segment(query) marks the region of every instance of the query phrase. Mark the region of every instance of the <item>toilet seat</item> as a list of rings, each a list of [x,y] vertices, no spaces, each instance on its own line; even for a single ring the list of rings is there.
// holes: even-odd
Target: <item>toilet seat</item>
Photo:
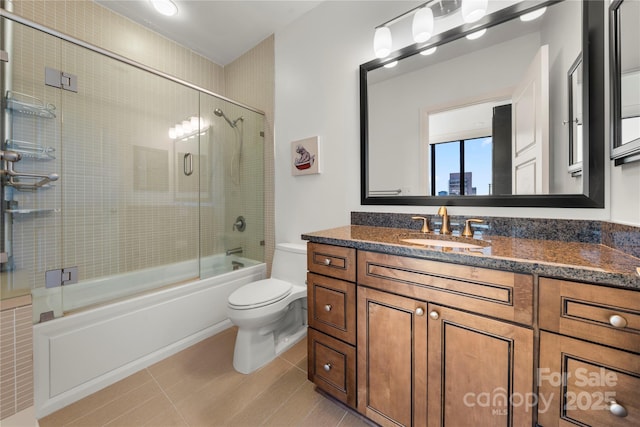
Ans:
[[[292,291],[292,284],[282,280],[271,278],[253,282],[243,286],[235,291],[229,296],[228,301],[229,307],[240,310],[257,308],[271,304],[286,298]]]

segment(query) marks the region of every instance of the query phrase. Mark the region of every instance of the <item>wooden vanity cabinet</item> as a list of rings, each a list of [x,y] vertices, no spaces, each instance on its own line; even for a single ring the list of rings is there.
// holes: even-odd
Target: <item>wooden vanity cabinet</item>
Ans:
[[[479,307],[498,317],[518,318],[530,324],[532,278],[528,276],[388,255],[358,251],[358,339],[357,343],[358,375],[358,411],[382,426],[491,426],[495,425],[520,426],[532,425],[534,408],[509,397],[516,396],[531,400],[533,393],[533,332],[531,328],[450,307],[454,306]]]
[[[356,289],[356,249],[313,243],[308,243],[307,253],[308,261],[307,287],[308,315],[308,323],[309,327],[307,340],[308,352],[308,379],[316,384],[320,389],[353,408],[356,407]]]
[[[542,427],[561,426],[640,426],[640,292],[548,278],[539,278],[540,309],[540,358],[538,374],[539,393],[538,422]]]

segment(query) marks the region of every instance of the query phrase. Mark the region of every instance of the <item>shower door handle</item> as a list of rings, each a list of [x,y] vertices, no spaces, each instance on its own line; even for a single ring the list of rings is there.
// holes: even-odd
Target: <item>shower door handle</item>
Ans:
[[[186,153],[184,156],[183,161],[184,173],[187,177],[188,176],[192,175],[193,171],[193,155],[190,153]]]

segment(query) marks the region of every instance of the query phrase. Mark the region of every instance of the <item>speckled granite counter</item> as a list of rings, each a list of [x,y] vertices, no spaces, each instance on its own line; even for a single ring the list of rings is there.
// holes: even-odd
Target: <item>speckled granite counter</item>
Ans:
[[[483,235],[479,240],[488,246],[475,249],[455,248],[446,248],[435,246],[418,246],[401,242],[400,238],[416,235],[416,230],[408,229],[355,225],[351,225],[332,229],[303,234],[301,239],[315,242],[399,255],[526,273],[532,273],[542,276],[560,278],[628,288],[640,289],[640,279],[636,269],[640,267],[640,259],[602,244],[529,239],[513,237]]]

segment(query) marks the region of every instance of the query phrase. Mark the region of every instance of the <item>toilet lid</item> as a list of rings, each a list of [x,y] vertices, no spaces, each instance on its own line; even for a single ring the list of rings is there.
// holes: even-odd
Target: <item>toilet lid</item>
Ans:
[[[233,292],[229,297],[228,301],[231,306],[248,308],[270,304],[284,298],[291,293],[292,287],[292,283],[277,279],[265,279],[245,285]]]

